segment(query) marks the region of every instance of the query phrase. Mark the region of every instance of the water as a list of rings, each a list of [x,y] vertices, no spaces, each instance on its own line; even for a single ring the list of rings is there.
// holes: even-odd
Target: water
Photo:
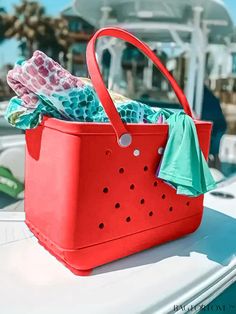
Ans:
[[[199,313],[203,314],[204,313],[227,313],[232,314],[236,313],[236,283],[234,283],[228,288],[219,296],[215,299],[208,305],[199,312]]]
[[[223,162],[221,164],[221,171],[224,175],[224,176],[228,178],[229,177],[236,174],[236,164],[229,163]]]

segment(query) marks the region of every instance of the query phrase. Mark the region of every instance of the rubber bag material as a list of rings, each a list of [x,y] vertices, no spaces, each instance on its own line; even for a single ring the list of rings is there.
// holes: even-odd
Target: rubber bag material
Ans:
[[[25,211],[27,224],[42,245],[73,272],[78,275],[88,275],[95,267],[165,242],[173,240],[195,231],[201,222],[203,207],[203,196],[191,197],[176,194],[175,189],[155,177],[156,168],[161,159],[160,148],[165,148],[168,138],[168,124],[124,124],[120,118],[102,80],[95,56],[94,50],[96,39],[101,36],[114,36],[126,40],[140,48],[160,69],[170,82],[186,113],[192,118],[191,110],[184,95],[173,78],[148,47],[126,31],[116,28],[108,28],[97,31],[87,46],[87,61],[91,80],[111,123],[86,123],[64,121],[53,118],[45,118],[39,127],[26,131]],[[211,123],[202,121],[194,121],[201,150],[207,160],[210,140]],[[130,143],[122,147],[120,140],[124,134],[130,134]]]

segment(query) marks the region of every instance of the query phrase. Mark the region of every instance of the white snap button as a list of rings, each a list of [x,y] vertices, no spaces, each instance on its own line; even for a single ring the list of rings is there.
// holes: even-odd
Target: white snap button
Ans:
[[[119,139],[118,142],[121,147],[127,147],[131,144],[132,140],[132,136],[128,133],[123,134]]]
[[[137,157],[138,156],[140,155],[140,150],[139,149],[135,149],[133,153],[133,155]]]

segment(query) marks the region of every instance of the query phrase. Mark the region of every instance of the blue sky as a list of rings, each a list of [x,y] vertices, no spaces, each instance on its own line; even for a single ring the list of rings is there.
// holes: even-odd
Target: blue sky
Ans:
[[[6,41],[1,45],[0,46],[0,67],[5,63],[9,62],[10,63],[14,63],[14,62],[17,58],[17,42],[13,39],[11,40]],[[55,16],[59,15],[62,10],[66,7],[72,3],[72,0],[39,0],[38,2],[45,6],[47,14],[53,15]],[[224,2],[228,8],[232,18],[235,24],[236,24],[236,0],[225,0]],[[21,0],[0,0],[0,6],[3,6],[8,12],[12,12],[12,7],[14,4],[18,4]]]

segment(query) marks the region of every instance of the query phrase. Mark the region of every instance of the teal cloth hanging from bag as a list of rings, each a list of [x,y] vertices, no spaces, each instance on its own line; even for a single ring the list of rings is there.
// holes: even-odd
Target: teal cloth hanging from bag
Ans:
[[[162,110],[162,114],[169,125],[169,137],[163,156],[160,167],[157,172],[157,176],[173,186],[177,190],[177,194],[182,194],[190,196],[197,196],[215,188],[216,184],[212,176],[206,161],[200,148],[196,128],[192,119],[182,111],[176,113],[170,114],[170,111]]]

